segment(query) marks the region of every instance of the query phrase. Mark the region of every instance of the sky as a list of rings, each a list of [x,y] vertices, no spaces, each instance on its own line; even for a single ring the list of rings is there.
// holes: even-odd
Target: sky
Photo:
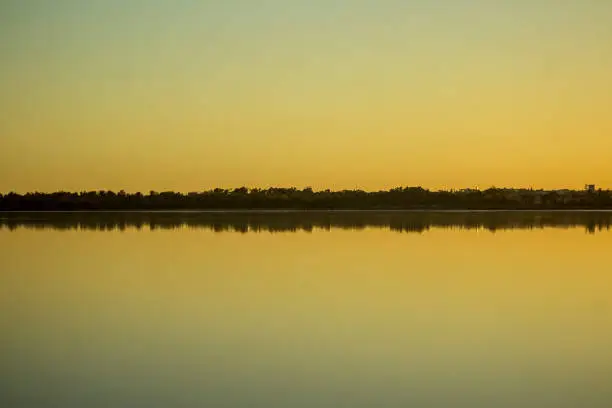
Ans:
[[[419,185],[430,189],[501,186],[556,188],[581,188],[587,183],[612,189],[612,2],[607,0],[195,0],[0,0],[0,192],[61,190],[192,191],[214,188],[286,186],[372,190]]]

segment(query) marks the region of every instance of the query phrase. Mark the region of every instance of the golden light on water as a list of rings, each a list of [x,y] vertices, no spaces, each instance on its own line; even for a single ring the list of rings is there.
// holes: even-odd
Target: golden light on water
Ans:
[[[177,406],[187,400],[197,406],[338,406],[382,402],[386,406],[426,405],[440,407],[455,404],[479,407],[543,406],[574,407],[585,401],[597,408],[608,406],[612,397],[608,385],[612,367],[612,304],[609,298],[612,283],[606,255],[612,239],[610,231],[588,234],[582,229],[504,230],[493,233],[435,228],[423,233],[400,233],[379,229],[270,233],[217,233],[204,229],[87,231],[30,230],[0,230],[0,327],[4,336],[0,356],[0,385],[6,386],[0,400],[21,407],[34,398],[67,406],[92,406],[102,393],[104,401],[120,407],[148,401],[154,406]]]

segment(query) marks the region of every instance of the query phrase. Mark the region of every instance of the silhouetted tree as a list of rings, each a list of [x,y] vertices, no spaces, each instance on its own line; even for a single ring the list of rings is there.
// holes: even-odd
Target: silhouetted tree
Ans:
[[[52,193],[33,193],[19,194],[12,192],[0,195],[0,211],[65,211],[88,210],[219,209],[420,209],[471,209],[475,210],[496,209],[599,209],[612,208],[612,191],[600,190],[593,192],[578,191],[564,192],[491,188],[484,190],[432,191],[417,187],[399,187],[384,191],[366,192],[361,190],[313,191],[310,187],[302,189],[273,187],[265,189],[241,187],[231,190],[218,188],[213,190],[183,194],[170,191],[159,192],[151,191],[146,196],[139,192],[130,194],[122,190],[117,193],[102,190],[73,193],[61,191]]]

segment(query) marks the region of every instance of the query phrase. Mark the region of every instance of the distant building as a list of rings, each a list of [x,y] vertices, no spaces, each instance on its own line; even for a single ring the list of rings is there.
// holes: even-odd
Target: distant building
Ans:
[[[593,184],[588,184],[586,185],[585,186],[585,190],[590,193],[596,192],[595,191],[595,187],[597,187]]]

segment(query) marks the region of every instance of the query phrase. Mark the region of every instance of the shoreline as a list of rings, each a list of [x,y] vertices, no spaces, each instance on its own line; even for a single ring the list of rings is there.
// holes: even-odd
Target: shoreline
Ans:
[[[124,213],[145,214],[149,213],[204,214],[280,214],[303,213],[516,213],[520,212],[531,213],[561,213],[565,212],[570,213],[583,213],[587,212],[600,213],[612,213],[612,209],[608,208],[592,209],[577,208],[571,209],[548,209],[544,208],[540,209],[531,208],[527,209],[265,209],[260,209],[145,209],[113,209],[91,210],[0,210],[0,214],[109,214]]]

